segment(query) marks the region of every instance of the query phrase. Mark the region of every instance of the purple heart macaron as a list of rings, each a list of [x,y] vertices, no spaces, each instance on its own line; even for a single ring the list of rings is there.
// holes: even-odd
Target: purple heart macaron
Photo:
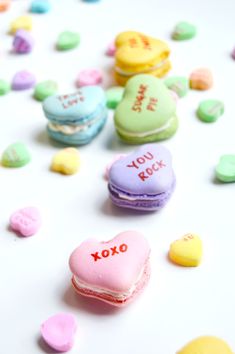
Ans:
[[[170,153],[166,148],[161,145],[153,144],[148,144],[143,146],[134,152],[115,162],[112,166],[109,173],[109,181],[108,186],[110,197],[113,203],[119,207],[149,211],[161,209],[167,202],[170,198],[175,186],[175,175],[172,166],[172,158]]]
[[[12,89],[15,90],[23,90],[31,88],[35,85],[36,81],[35,76],[31,73],[27,71],[20,71],[15,74],[12,80]]]

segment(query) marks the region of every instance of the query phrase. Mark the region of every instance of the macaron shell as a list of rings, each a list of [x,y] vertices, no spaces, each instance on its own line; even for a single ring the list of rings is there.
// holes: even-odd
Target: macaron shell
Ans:
[[[222,340],[218,338],[210,336],[204,336],[206,337],[201,337],[194,340],[187,345],[181,350],[176,354],[234,354],[227,344]]]
[[[155,130],[161,127],[167,123],[169,119],[175,115],[176,105],[164,83],[159,79],[150,75],[146,75],[137,75],[129,80],[125,89],[124,95],[122,100],[117,107],[114,118],[115,124],[118,132],[123,133],[119,131],[123,129],[125,135],[128,135],[128,132],[136,134]],[[137,98],[140,94],[141,87],[145,87],[144,93],[144,97],[142,101],[141,111],[138,111],[135,105]],[[153,111],[149,109],[149,102],[153,97],[156,101],[156,104]]]
[[[119,234],[113,239],[107,242],[99,242],[95,240],[89,240],[82,243],[72,254],[69,261],[70,268],[74,276],[78,277],[79,280],[87,284],[119,293],[127,292],[136,282],[149,256],[150,250],[148,243],[141,233],[131,231],[127,231]],[[96,253],[101,254],[103,250],[109,250],[115,247],[117,248],[118,254],[112,255],[110,250],[110,256],[106,258],[102,258],[95,261],[95,258],[91,255]],[[119,247],[124,244],[127,246],[125,252],[119,251]]]
[[[112,166],[109,173],[109,183],[114,186],[119,190],[132,195],[156,195],[167,191],[171,188],[174,181],[174,173],[172,167],[172,160],[170,152],[162,146],[154,144],[148,144],[143,146],[128,156],[115,162]],[[152,165],[157,163],[162,162],[164,166],[147,178],[143,180],[140,177],[140,173],[148,168],[152,168]],[[138,164],[138,161],[145,161],[143,164]]]

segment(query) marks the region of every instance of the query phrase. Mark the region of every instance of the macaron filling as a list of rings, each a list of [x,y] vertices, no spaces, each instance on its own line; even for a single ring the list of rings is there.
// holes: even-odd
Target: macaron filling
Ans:
[[[152,72],[162,67],[168,62],[168,58],[166,58],[155,65],[145,70],[132,72],[124,70],[118,66],[115,66],[115,72],[123,76],[130,77],[137,74],[147,74]]]

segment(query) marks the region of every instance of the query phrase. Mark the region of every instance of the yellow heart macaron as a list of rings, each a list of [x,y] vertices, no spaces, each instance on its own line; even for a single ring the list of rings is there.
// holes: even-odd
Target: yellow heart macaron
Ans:
[[[200,337],[192,341],[188,344],[181,350],[176,354],[234,354],[227,344],[222,340],[218,338],[210,336],[203,336],[205,337]]]
[[[61,150],[55,155],[52,161],[51,168],[54,172],[58,172],[63,174],[70,175],[74,174],[78,171],[80,164],[80,158],[77,149],[69,147]]]
[[[11,23],[10,28],[10,32],[11,34],[15,34],[18,30],[23,29],[29,31],[32,29],[32,17],[28,15],[24,15],[17,18]]]
[[[158,77],[162,77],[170,70],[171,66],[169,59],[170,50],[167,44],[160,40],[148,36],[138,32],[128,31],[119,34],[116,38],[115,44],[117,49],[115,55],[115,76],[118,83],[124,86],[131,77],[138,74],[150,74]]]
[[[202,256],[202,242],[198,236],[194,234],[189,233],[184,236],[180,239],[173,242],[170,246],[169,257],[171,261],[175,263],[183,266],[190,267],[198,266],[201,260]]]

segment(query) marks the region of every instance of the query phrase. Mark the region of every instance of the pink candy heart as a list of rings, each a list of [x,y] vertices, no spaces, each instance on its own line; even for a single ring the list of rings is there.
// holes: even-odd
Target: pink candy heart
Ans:
[[[77,328],[77,323],[75,318],[72,314],[62,313],[53,316],[47,319],[41,326],[41,334],[44,340],[49,346],[57,351],[62,352],[66,352],[71,349],[74,343],[74,338]]]
[[[28,207],[16,211],[10,218],[10,227],[14,230],[18,232],[23,236],[31,236],[35,234],[37,232],[41,225],[41,217],[39,211],[34,207]]]
[[[96,69],[88,69],[80,72],[77,80],[76,84],[78,87],[89,86],[97,85],[101,83],[102,81],[102,74],[100,70]]]

